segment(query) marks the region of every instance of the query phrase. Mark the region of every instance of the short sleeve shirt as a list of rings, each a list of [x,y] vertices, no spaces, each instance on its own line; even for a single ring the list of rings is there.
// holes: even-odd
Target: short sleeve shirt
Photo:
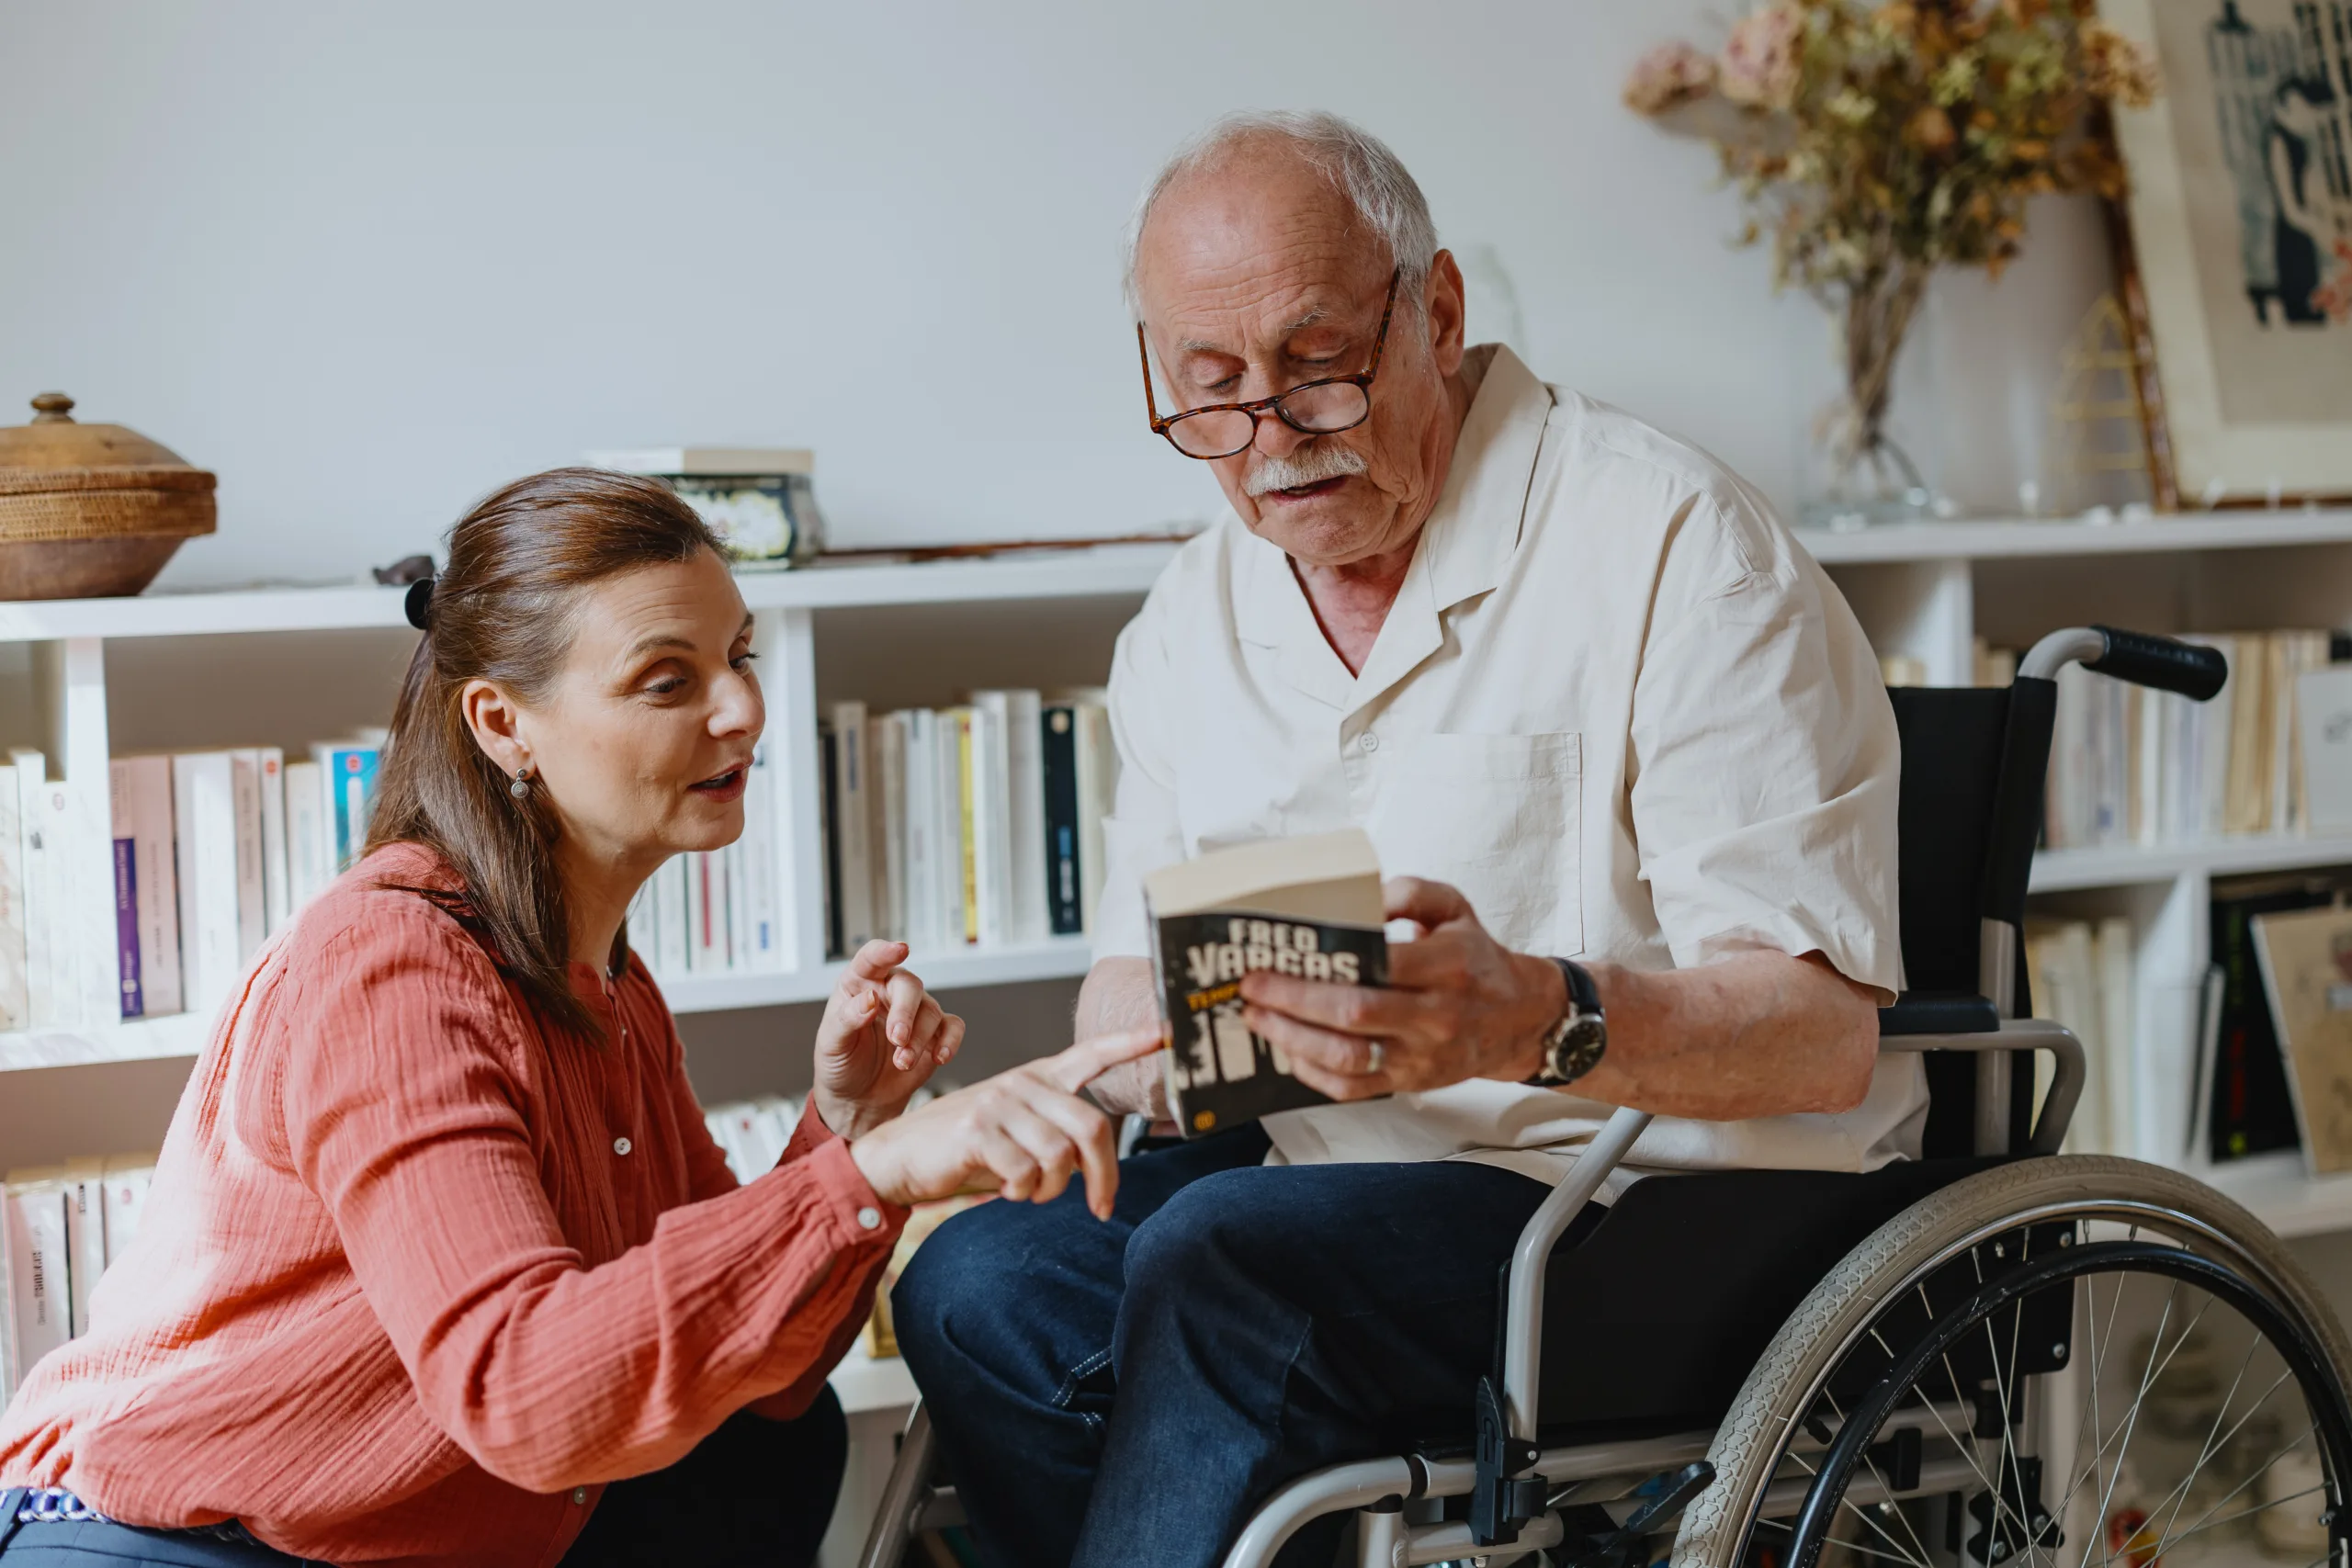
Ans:
[[[1663,970],[1758,948],[1823,957],[1888,1000],[1902,987],[1896,893],[1897,732],[1871,647],[1839,592],[1752,489],[1704,454],[1605,405],[1540,382],[1509,349],[1488,344],[1470,354],[1476,388],[1447,478],[1394,604],[1360,673],[1351,675],[1327,642],[1285,555],[1230,515],[1181,549],[1118,642],[1109,706],[1123,769],[1106,832],[1106,877],[1095,957],[1148,954],[1141,877],[1158,866],[1238,841],[1363,827],[1388,875],[1413,874],[1458,886],[1497,939],[1518,951]],[[1269,1117],[1275,1158],[1292,1163],[1472,1158],[1555,1182],[1611,1108],[1557,1090],[1477,1079],[1438,1090]],[[1657,1118],[1634,1151],[1628,1170],[1754,1168],[1864,1170],[1917,1152],[1927,1094],[1916,1056],[1883,1057],[1867,1100],[1854,1111],[1715,1123]]]

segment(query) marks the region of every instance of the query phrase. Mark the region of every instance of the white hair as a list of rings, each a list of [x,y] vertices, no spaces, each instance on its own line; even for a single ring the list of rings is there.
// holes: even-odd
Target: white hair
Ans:
[[[1146,187],[1130,218],[1124,244],[1124,292],[1132,312],[1141,315],[1136,287],[1136,248],[1152,210],[1166,190],[1187,175],[1215,167],[1245,143],[1271,140],[1284,143],[1348,201],[1361,223],[1384,243],[1399,273],[1399,305],[1418,310],[1439,243],[1424,195],[1408,171],[1384,142],[1342,118],[1325,111],[1239,112],[1224,117],[1180,148]]]

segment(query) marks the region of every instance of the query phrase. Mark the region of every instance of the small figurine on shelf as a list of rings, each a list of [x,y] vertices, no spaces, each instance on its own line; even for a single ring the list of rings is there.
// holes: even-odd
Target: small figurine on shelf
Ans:
[[[822,551],[824,526],[813,492],[813,453],[804,449],[680,446],[593,453],[586,458],[591,467],[660,478],[686,501],[725,543],[738,570],[781,570],[806,564]]]

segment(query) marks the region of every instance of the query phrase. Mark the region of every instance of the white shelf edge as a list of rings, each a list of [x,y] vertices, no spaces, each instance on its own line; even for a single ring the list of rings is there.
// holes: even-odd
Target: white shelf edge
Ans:
[[[738,582],[749,609],[818,609],[1142,595],[1174,553],[1174,545],[1140,544],[1050,551],[989,559],[819,567],[786,571],[738,573]],[[363,585],[168,592],[109,599],[0,602],[0,643],[64,639],[405,628],[404,589]]]
[[[208,1014],[187,1013],[98,1027],[0,1033],[0,1073],[198,1055],[209,1040],[211,1019]],[[913,956],[908,965],[936,994],[971,987],[1083,976],[1091,962],[1088,939],[1076,935],[1031,945]],[[844,965],[837,963],[808,972],[672,976],[657,980],[673,1013],[682,1014],[770,1007],[820,1001],[831,993]]]
[[[2011,518],[1970,519],[1903,524],[1844,533],[1815,529],[1798,530],[1797,536],[1816,560],[1825,565],[1986,558],[2148,553],[2352,542],[2352,509],[2338,508],[2307,512],[2298,509],[2259,510],[2164,515],[2146,522],[2101,525],[2073,520]]]
[[[2294,870],[2335,864],[2352,864],[2352,836],[2248,835],[2154,846],[2113,845],[2038,852],[2029,886],[2031,893],[2079,890],[2167,880],[2197,869],[2218,875]]]

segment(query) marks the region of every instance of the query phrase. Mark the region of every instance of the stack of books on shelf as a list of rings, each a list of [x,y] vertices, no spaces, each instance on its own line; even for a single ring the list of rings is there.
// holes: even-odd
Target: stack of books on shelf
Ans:
[[[4,1407],[36,1361],[89,1328],[91,1297],[101,1276],[131,1243],[150,1186],[154,1160],[153,1153],[74,1160],[63,1166],[10,1171],[0,1188],[0,1407]]]
[[[784,890],[779,886],[778,800],[768,745],[759,747],[745,782],[743,831],[735,842],[721,849],[677,855],[662,865],[639,891],[628,914],[630,946],[657,976],[775,972],[786,966],[781,931]]]
[[[0,770],[0,1029],[21,1031],[84,1027],[216,1008],[265,942],[356,856],[365,840],[382,737],[313,746],[310,759],[288,761],[279,748],[247,748],[115,758],[103,801],[89,800],[82,784],[50,780],[44,754],[18,748]]]
[[[2331,668],[2332,660],[2352,659],[2352,646],[2324,631],[2289,631],[2184,636],[2183,640],[2217,648],[2230,662],[2230,678],[2221,694],[2204,704],[2090,673],[2072,664],[2061,671],[2046,804],[2045,843],[2052,849],[2179,843],[2226,835],[2305,833],[2316,821],[2344,823],[2346,818],[2324,799],[2315,819],[2304,738],[2304,699],[2347,677]]]
[[[870,714],[863,702],[838,702],[821,726],[828,953],[841,958],[876,938],[906,941],[921,953],[954,948],[1023,945],[1091,931],[1102,876],[1102,821],[1112,807],[1117,765],[1102,692],[1042,694],[1035,690],[983,690],[952,708]]]
[[[773,1168],[788,1145],[801,1112],[801,1101],[792,1097],[772,1096],[705,1108],[706,1124],[739,1181],[747,1184]]]

